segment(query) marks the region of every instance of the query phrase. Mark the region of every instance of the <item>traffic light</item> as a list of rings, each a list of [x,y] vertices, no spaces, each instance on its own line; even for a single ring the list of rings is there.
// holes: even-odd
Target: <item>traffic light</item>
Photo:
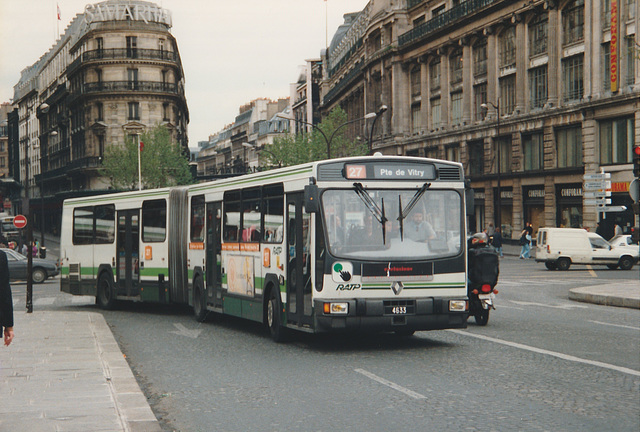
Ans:
[[[639,179],[640,175],[640,145],[635,145],[633,149],[633,154],[634,172],[634,176]]]

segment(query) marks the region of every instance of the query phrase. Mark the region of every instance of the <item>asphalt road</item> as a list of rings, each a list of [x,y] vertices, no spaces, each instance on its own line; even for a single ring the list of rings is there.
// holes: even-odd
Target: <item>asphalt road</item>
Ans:
[[[153,305],[125,304],[118,310],[103,313],[166,431],[380,431],[452,430],[595,431],[639,431],[640,423],[640,310],[586,304],[568,301],[569,288],[614,282],[621,279],[638,279],[638,267],[628,272],[573,267],[567,272],[547,271],[542,264],[510,257],[502,260],[497,305],[486,327],[478,327],[471,318],[467,330],[420,332],[410,338],[399,338],[394,335],[347,337],[300,335],[287,344],[274,344],[260,325],[222,316],[202,324],[195,322],[189,309]],[[59,292],[54,280],[34,287],[34,308],[95,309],[92,298],[70,296]],[[14,296],[25,295],[20,284],[14,284]]]

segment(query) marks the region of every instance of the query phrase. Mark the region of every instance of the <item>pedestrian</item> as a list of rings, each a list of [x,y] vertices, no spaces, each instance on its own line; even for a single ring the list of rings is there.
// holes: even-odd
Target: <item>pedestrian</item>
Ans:
[[[493,236],[490,237],[491,244],[496,250],[500,257],[503,257],[503,240],[501,235],[501,231],[500,227],[496,227]]]
[[[495,233],[495,229],[493,223],[490,222],[487,229],[486,228],[486,233],[489,237],[490,238]]]
[[[620,225],[616,223],[614,226],[614,237],[617,236],[623,235],[623,231]]]
[[[5,252],[0,249],[0,331],[2,331],[5,346],[9,346],[14,338],[14,332],[13,328],[14,324],[13,315],[13,306],[11,290],[9,280],[8,260]]]
[[[521,247],[521,250],[519,258],[522,259],[526,259],[530,258],[530,248],[531,236],[529,233],[527,225],[525,223],[525,228],[522,230],[520,238],[519,243]]]

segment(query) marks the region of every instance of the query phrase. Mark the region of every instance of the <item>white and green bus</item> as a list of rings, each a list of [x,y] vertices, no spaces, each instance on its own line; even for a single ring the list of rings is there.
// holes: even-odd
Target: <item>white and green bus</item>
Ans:
[[[465,186],[462,164],[448,161],[408,157],[368,156],[321,161],[183,187],[130,192],[67,200],[63,207],[61,246],[62,269],[61,290],[72,294],[96,296],[97,305],[111,309],[117,300],[149,301],[190,304],[198,320],[204,320],[209,313],[227,314],[264,323],[275,340],[281,340],[289,329],[315,333],[354,331],[376,332],[391,331],[407,336],[415,331],[467,327],[466,247]]]

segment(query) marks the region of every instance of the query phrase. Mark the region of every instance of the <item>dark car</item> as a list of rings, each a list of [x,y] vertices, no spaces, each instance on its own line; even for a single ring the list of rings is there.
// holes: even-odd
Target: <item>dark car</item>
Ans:
[[[9,274],[11,280],[27,280],[27,257],[11,249],[3,248],[1,250],[5,252],[8,260]],[[34,257],[32,261],[32,279],[34,283],[43,283],[48,277],[53,277],[59,274],[59,269],[56,261],[36,258]]]

